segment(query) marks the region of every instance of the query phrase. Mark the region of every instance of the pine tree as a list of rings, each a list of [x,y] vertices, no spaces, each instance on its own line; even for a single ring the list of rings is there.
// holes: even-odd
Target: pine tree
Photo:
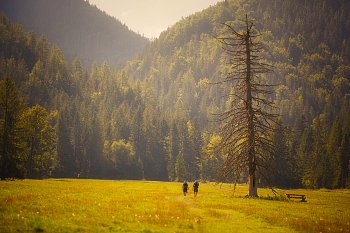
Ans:
[[[337,153],[337,158],[339,162],[339,168],[340,172],[338,177],[338,182],[337,187],[342,188],[344,188],[349,187],[350,181],[349,177],[350,167],[350,137],[349,132],[346,132],[343,136],[341,143],[341,145]]]
[[[70,124],[71,120],[68,108],[63,108],[59,113],[57,126],[58,148],[58,155],[60,166],[56,174],[61,177],[75,177],[77,170],[76,160],[74,155],[74,151],[72,143],[71,130],[72,128]]]
[[[291,133],[289,129],[284,127],[280,121],[274,133],[272,141],[275,149],[271,161],[272,172],[269,174],[265,174],[271,178],[270,182],[271,181],[274,186],[288,188],[297,186],[298,182],[298,174],[296,174],[296,167],[295,158],[292,157],[290,153],[291,153],[290,147],[288,139],[288,133]]]
[[[249,177],[249,186],[248,197],[258,196],[257,189],[258,184],[256,179],[257,169],[264,170],[269,170],[269,161],[265,156],[274,150],[271,141],[271,134],[273,130],[272,124],[277,116],[274,112],[273,102],[267,98],[272,92],[271,85],[261,83],[261,76],[271,71],[268,65],[261,61],[262,44],[257,41],[258,34],[254,31],[253,23],[249,21],[246,14],[245,28],[240,31],[236,31],[231,24],[227,23],[224,24],[228,30],[228,35],[218,37],[228,57],[228,63],[230,70],[221,83],[228,83],[234,91],[228,95],[232,99],[228,110],[219,115],[219,121],[223,123],[221,130],[223,137],[221,148],[227,156],[223,170],[223,177],[229,177],[235,174],[239,174],[248,169]]]
[[[90,177],[95,177],[93,178],[101,177],[103,170],[102,164],[104,159],[103,154],[103,144],[100,124],[96,116],[91,116],[91,118],[88,123],[89,124],[87,127],[88,129],[86,141],[86,155],[88,162],[88,169],[87,169],[89,178]]]
[[[75,163],[75,177],[84,177],[84,169],[86,162],[86,157],[84,153],[83,131],[82,123],[80,117],[80,115],[76,106],[74,104],[73,112],[73,116],[71,134],[71,142],[73,149],[73,156]]]
[[[339,159],[339,148],[341,147],[342,139],[342,135],[341,124],[339,118],[336,118],[333,122],[327,142],[326,149],[327,147],[327,154],[329,158],[330,162],[328,166],[329,166],[332,171],[332,172],[328,175],[332,177],[332,187],[335,188],[339,188],[340,185],[339,182],[341,174],[341,163]]]
[[[299,143],[299,146],[297,152],[297,157],[299,170],[301,171],[302,183],[304,186],[308,187],[312,187],[311,180],[312,170],[308,169],[310,168],[313,161],[311,155],[314,145],[314,140],[313,133],[311,129],[312,128],[306,128],[303,133]]]
[[[176,179],[178,181],[184,181],[189,179],[188,174],[188,172],[186,168],[184,157],[183,151],[181,149],[179,153],[177,156],[175,165]]]
[[[141,159],[143,152],[144,154],[145,142],[145,137],[143,133],[141,122],[142,122],[142,109],[141,105],[139,105],[136,110],[135,114],[133,117],[131,125],[131,132],[130,139],[134,149],[135,149],[135,156],[139,159],[140,163],[140,165],[142,168],[142,178],[144,178],[144,174],[142,161]]]
[[[185,169],[184,168],[185,174],[185,178],[187,179],[194,180],[199,178],[199,160],[196,153],[195,148],[193,148],[191,142],[189,129],[187,124],[185,121],[181,120],[178,125],[179,139],[179,145],[178,143],[179,151],[179,155],[183,156],[184,163]],[[179,174],[177,174],[177,177],[179,177]]]
[[[325,120],[324,115],[322,115],[314,119],[312,126],[313,146],[310,155],[310,159],[308,162],[306,169],[306,173],[310,182],[310,186],[314,188],[320,188],[322,187],[331,188],[332,184],[333,176],[331,169],[332,165],[326,149],[327,131],[327,124]]]
[[[0,179],[15,177],[21,177],[22,175],[18,167],[18,155],[20,151],[20,147],[19,142],[20,138],[20,129],[18,123],[20,114],[24,107],[24,102],[22,97],[13,80],[7,77],[3,80],[0,80]]]
[[[174,122],[172,122],[170,129],[170,131],[166,141],[167,153],[167,169],[169,180],[172,181],[176,180],[176,172],[175,165],[177,160],[177,156],[179,153],[178,145],[179,145],[178,137],[178,133],[177,128]]]
[[[200,177],[200,167],[202,142],[199,126],[196,120],[192,121],[188,121],[187,123],[187,127],[189,139],[190,158],[190,162],[191,172],[194,180],[198,180]]]

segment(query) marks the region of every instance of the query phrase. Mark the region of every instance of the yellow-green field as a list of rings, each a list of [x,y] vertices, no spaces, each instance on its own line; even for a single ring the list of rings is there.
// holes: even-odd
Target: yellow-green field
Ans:
[[[155,232],[319,232],[350,232],[350,190],[292,190],[279,192],[303,193],[307,195],[307,202],[302,203],[296,200],[289,201],[243,198],[247,191],[247,186],[237,186],[234,198],[232,185],[216,185],[212,183],[201,183],[198,196],[194,198],[192,194],[184,197],[181,192],[181,184],[168,182],[129,181],[85,180],[62,179],[50,179],[46,180],[28,180],[0,181],[0,232],[142,232],[146,233]],[[259,189],[259,194],[266,197],[271,192],[266,189]]]

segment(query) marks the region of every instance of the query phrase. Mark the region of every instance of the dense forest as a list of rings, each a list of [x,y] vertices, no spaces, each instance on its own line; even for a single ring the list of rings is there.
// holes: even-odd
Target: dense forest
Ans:
[[[143,52],[120,69],[116,69],[106,63],[85,68],[78,59],[68,62],[59,48],[45,39],[23,31],[20,25],[11,23],[6,17],[1,16],[0,67],[0,118],[2,134],[0,140],[1,177],[66,177],[122,179],[181,180],[216,180],[225,157],[213,148],[222,141],[215,115],[227,109],[228,99],[223,97],[233,91],[230,86],[210,84],[224,78],[229,69],[219,42],[214,38],[224,31],[222,23],[232,21],[233,25],[239,27],[247,12],[261,34],[260,39],[264,46],[264,57],[274,68],[274,72],[268,76],[266,82],[277,84],[275,95],[271,96],[279,110],[280,123],[275,129],[272,141],[276,149],[273,153],[271,164],[275,171],[269,175],[273,185],[281,187],[336,188],[349,187],[350,131],[350,40],[350,3],[344,0],[279,1],[227,0],[182,20],[161,34],[159,38],[147,45]],[[248,176],[244,172],[240,181],[245,182]],[[268,185],[264,180],[259,179],[260,185]]]
[[[89,66],[94,63],[101,64],[105,61],[114,66],[118,65],[130,58],[136,53],[141,51],[149,41],[144,37],[133,32],[128,27],[99,9],[95,5],[90,5],[88,1],[80,0],[65,0],[61,1],[51,0],[38,0],[34,1],[20,0],[1,0],[0,9],[11,21],[21,23],[26,31],[32,31],[38,36],[43,35],[50,41],[55,43],[61,48],[67,59],[72,60],[78,56],[83,64]]]

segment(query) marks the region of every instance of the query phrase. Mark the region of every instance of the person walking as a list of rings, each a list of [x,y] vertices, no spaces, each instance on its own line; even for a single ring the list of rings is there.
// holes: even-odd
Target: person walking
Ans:
[[[194,197],[196,197],[198,193],[199,184],[200,183],[196,180],[193,185],[194,195]]]
[[[188,189],[188,183],[185,181],[184,180],[182,187],[184,196],[186,196]]]

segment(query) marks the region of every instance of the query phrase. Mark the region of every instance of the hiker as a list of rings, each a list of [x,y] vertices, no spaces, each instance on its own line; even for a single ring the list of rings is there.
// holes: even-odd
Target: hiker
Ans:
[[[185,180],[182,186],[184,196],[186,196],[188,189],[188,184]]]
[[[199,184],[200,183],[196,180],[193,185],[194,195],[194,197],[196,197],[198,193]]]

